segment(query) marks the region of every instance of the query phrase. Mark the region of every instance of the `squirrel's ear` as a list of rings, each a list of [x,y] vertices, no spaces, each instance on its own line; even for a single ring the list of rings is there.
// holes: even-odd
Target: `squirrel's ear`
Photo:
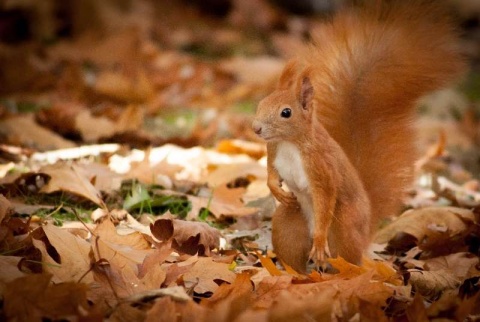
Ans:
[[[309,77],[308,76],[304,76],[301,80],[300,93],[300,102],[302,106],[302,108],[306,110],[311,104],[313,100],[314,94],[314,90],[311,82]]]
[[[298,63],[296,60],[292,59],[288,61],[284,68],[280,77],[278,88],[281,89],[288,89],[292,87],[295,83],[295,81],[297,77]]]

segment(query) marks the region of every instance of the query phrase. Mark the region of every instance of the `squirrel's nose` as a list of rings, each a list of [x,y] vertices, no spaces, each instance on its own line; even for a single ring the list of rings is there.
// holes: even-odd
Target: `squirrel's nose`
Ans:
[[[255,120],[254,120],[252,124],[252,128],[255,133],[259,135],[260,133],[261,135],[262,129],[261,123]]]

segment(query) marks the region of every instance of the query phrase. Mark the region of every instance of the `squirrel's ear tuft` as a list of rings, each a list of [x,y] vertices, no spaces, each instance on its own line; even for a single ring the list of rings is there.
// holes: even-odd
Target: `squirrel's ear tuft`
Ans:
[[[314,94],[314,90],[310,79],[308,76],[304,76],[301,81],[300,92],[300,101],[303,109],[307,109],[310,107],[313,100]]]
[[[288,61],[284,68],[280,77],[278,88],[281,89],[288,89],[292,87],[295,83],[297,78],[298,70],[298,61],[291,59],[292,60]]]

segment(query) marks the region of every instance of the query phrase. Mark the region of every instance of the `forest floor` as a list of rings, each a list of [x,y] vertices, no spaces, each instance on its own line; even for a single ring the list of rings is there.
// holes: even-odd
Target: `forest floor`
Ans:
[[[416,181],[404,203],[404,213],[383,223],[360,267],[338,258],[328,260],[332,268],[326,273],[313,270],[306,276],[280,264],[272,250],[270,220],[276,204],[266,185],[266,146],[250,129],[257,102],[273,90],[285,61],[301,47],[307,31],[319,24],[322,18],[292,16],[262,1],[234,2],[230,12],[221,18],[176,1],[132,2],[128,13],[103,4],[96,9],[98,20],[91,29],[67,36],[0,45],[0,320],[34,321],[41,320],[182,321],[381,321],[474,320],[480,318],[480,90],[480,76],[474,69],[457,85],[421,100],[418,119],[420,161],[416,165]],[[478,44],[467,36],[463,41],[470,52]]]

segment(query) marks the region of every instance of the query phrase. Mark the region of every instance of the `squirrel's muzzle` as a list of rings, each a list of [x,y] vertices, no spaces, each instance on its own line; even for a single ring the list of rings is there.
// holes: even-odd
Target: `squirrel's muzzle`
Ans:
[[[252,128],[254,132],[258,135],[260,135],[262,131],[262,124],[259,122],[255,120],[252,123]]]

